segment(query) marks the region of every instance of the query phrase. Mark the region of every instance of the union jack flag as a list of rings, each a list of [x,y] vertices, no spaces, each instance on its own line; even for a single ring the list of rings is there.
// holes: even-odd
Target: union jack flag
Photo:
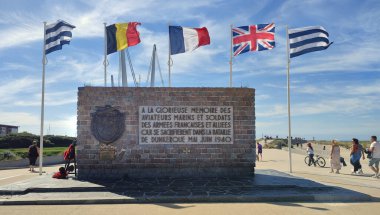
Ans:
[[[269,24],[260,24],[247,26],[243,26],[232,28],[233,40],[233,46],[234,56],[250,51],[259,51],[273,49],[275,46],[275,42],[274,38],[275,32],[275,23]]]

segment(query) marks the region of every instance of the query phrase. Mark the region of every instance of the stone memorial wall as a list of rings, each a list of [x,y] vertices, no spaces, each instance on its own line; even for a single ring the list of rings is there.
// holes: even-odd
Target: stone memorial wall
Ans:
[[[252,174],[255,163],[255,125],[254,102],[254,89],[244,88],[139,88],[117,87],[80,87],[78,94],[78,119],[77,123],[78,137],[78,178],[119,178],[127,176],[131,177],[204,176],[220,176],[247,175]]]

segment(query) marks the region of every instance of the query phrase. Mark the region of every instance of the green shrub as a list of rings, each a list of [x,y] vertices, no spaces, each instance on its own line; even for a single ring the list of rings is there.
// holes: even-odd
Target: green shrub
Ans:
[[[25,132],[21,132],[23,133],[14,134],[10,134],[3,137],[0,137],[0,149],[17,148],[27,148],[32,144],[33,140],[35,140],[39,143],[40,136]],[[75,138],[73,137],[63,136],[48,135],[44,136],[44,147],[66,147],[70,145]]]
[[[24,158],[28,158],[28,152],[21,152],[19,151],[14,153],[19,157]]]
[[[10,151],[2,151],[4,152],[0,152],[0,161],[5,160],[15,160],[17,158],[16,154]]]
[[[264,145],[264,148],[271,149],[279,149],[285,146],[286,146],[286,142],[282,139],[276,139],[271,142]]]

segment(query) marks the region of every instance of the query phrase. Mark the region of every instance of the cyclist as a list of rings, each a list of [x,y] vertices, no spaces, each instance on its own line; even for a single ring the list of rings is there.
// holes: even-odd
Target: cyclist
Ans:
[[[308,143],[307,144],[307,153],[309,157],[309,161],[308,165],[311,166],[312,162],[313,163],[315,167],[316,165],[314,158],[314,151],[312,146],[310,142]]]

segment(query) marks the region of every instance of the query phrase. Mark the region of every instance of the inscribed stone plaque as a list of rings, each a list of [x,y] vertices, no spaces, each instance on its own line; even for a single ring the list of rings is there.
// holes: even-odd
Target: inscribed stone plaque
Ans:
[[[113,147],[109,145],[103,144],[101,144],[99,150],[99,160],[105,161],[108,160],[115,160],[115,155],[116,149]]]
[[[233,106],[139,106],[139,143],[142,144],[233,144]]]

